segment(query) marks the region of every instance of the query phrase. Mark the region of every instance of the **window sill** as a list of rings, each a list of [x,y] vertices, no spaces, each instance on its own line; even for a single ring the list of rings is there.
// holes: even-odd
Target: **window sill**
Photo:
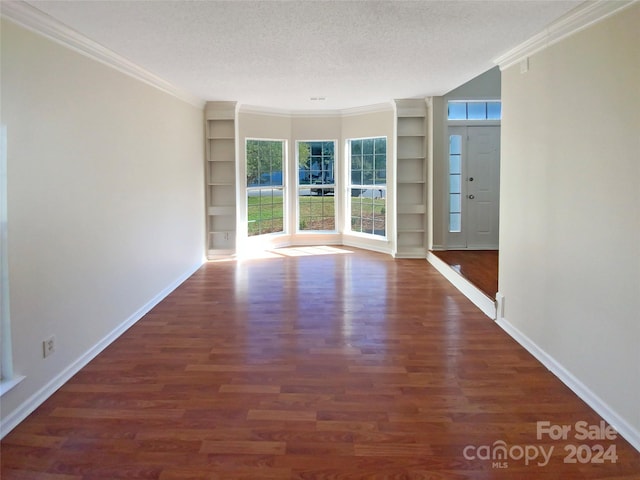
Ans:
[[[0,383],[0,397],[4,396],[7,393],[20,383],[27,377],[24,376],[16,376],[9,380],[2,380]]]

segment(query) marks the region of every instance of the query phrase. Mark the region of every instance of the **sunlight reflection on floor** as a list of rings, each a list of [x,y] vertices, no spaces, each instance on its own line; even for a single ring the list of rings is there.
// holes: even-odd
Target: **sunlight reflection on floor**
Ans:
[[[345,254],[350,254],[354,252],[343,247],[329,246],[300,246],[298,247],[288,247],[275,249],[261,250],[258,249],[239,254],[237,258],[241,260],[252,259],[268,259],[284,257],[292,257],[311,256]]]

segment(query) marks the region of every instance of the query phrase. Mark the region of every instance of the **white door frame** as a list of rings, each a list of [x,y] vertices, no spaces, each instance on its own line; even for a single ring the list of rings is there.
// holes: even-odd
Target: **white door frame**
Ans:
[[[451,122],[447,129],[446,142],[446,158],[445,197],[444,205],[445,209],[445,227],[446,249],[498,249],[497,236],[495,242],[481,243],[470,241],[469,222],[467,218],[469,211],[469,184],[468,143],[470,129],[474,129],[486,127],[500,128],[500,122],[489,122],[475,121],[477,122]],[[458,135],[462,136],[461,147],[461,184],[460,188],[462,209],[460,232],[449,232],[449,218],[450,208],[449,145],[451,135]],[[494,214],[495,218],[495,231],[497,235],[497,224],[499,216],[499,200],[497,200]],[[499,141],[498,143],[498,176],[499,174]],[[499,199],[499,180],[496,185]]]

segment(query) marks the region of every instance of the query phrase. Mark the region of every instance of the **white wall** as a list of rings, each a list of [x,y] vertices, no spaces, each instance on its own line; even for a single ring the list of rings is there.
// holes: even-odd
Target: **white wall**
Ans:
[[[201,264],[204,257],[203,111],[13,24],[2,21],[2,123],[8,127],[8,209],[10,294],[15,374],[27,376],[25,380],[1,398],[3,429],[10,428],[81,362],[95,352],[94,347],[164,293]],[[43,360],[42,340],[53,334],[57,339],[57,352]]]
[[[355,234],[344,234],[343,243],[350,246],[361,247],[385,253],[391,253],[396,251],[396,219],[394,215],[396,211],[396,193],[395,189],[396,183],[395,173],[396,169],[395,146],[396,133],[395,128],[396,116],[395,111],[390,104],[389,109],[377,112],[343,116],[342,127],[343,145],[346,140],[356,138],[385,136],[387,140],[387,201],[386,210],[387,214],[386,225],[387,239],[381,239],[370,236],[366,237]]]
[[[640,189],[637,182],[640,177],[640,28],[640,5],[635,5],[530,57],[530,71],[521,75],[518,64],[502,72],[502,96],[503,100],[499,290],[505,297],[503,325],[526,341],[576,388],[584,398],[640,448]]]

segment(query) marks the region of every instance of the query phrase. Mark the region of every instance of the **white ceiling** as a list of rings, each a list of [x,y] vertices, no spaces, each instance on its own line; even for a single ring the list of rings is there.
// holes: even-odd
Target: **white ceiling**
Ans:
[[[391,99],[442,95],[494,66],[492,60],[541,31],[551,22],[583,2],[574,0],[442,1],[168,1],[143,1],[29,0],[29,4],[177,87],[204,100],[234,100],[244,104],[289,110],[336,110],[387,102]],[[325,101],[311,101],[310,97],[326,97]]]

